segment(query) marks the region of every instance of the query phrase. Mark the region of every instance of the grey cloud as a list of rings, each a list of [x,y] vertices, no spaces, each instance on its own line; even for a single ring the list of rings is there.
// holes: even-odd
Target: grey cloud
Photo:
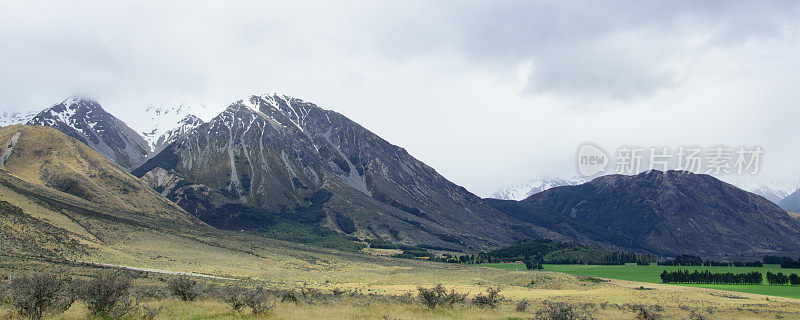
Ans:
[[[534,67],[526,90],[531,93],[550,93],[618,99],[640,98],[674,86],[680,81],[682,71],[669,67],[674,61],[695,54],[692,50],[712,50],[716,48],[739,45],[754,38],[780,37],[786,24],[795,24],[799,4],[795,2],[709,1],[602,1],[580,2],[546,1],[459,1],[433,5],[427,10],[402,11],[378,23],[379,27],[373,36],[377,38],[383,54],[403,59],[412,59],[416,56],[440,50],[456,50],[479,65],[500,64],[512,69],[527,61],[533,61]],[[684,37],[707,36],[708,40],[693,47],[685,47]],[[621,35],[630,35],[632,42],[612,42]]]
[[[342,113],[412,153],[458,183],[483,194],[522,175],[571,173],[575,145],[590,140],[606,145],[656,142],[671,145],[705,143],[768,144],[775,171],[800,173],[783,159],[797,158],[797,138],[792,135],[800,60],[800,3],[748,1],[370,1],[232,1],[228,2],[166,1],[0,1],[0,112],[36,110],[75,94],[95,97],[122,119],[136,118],[139,109],[154,105],[209,105],[209,114],[249,94],[277,91],[297,96]],[[670,128],[682,123],[678,132],[652,132],[653,127]],[[519,70],[530,65],[526,78],[520,79]]]

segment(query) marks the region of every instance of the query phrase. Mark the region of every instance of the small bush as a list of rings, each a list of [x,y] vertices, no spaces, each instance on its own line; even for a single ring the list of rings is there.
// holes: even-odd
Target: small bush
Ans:
[[[547,303],[545,308],[537,311],[533,319],[538,320],[594,320],[594,317],[579,310],[570,304],[564,303]]]
[[[199,294],[197,286],[197,281],[188,277],[178,277],[171,280],[168,284],[169,289],[173,294],[179,298],[184,301],[192,301],[196,300]]]
[[[2,305],[6,303],[8,299],[9,284],[5,281],[9,279],[3,278],[7,276],[2,275],[4,276],[0,276],[0,305]]]
[[[243,301],[251,310],[253,314],[260,314],[270,310],[274,307],[269,301],[269,291],[262,287],[257,287],[257,288],[245,291],[243,295]]]
[[[520,312],[527,312],[529,308],[530,304],[528,300],[526,299],[524,299],[520,301],[516,304],[515,311]]]
[[[432,309],[438,307],[451,307],[457,304],[462,303],[466,300],[467,294],[459,294],[452,290],[448,293],[444,287],[440,284],[428,289],[422,287],[418,287],[419,294],[418,296],[420,301],[427,307]]]
[[[141,318],[144,320],[153,320],[158,317],[163,309],[163,306],[153,307],[145,306],[143,306],[139,309],[141,309]]]
[[[31,274],[13,274],[10,278],[6,300],[17,313],[30,319],[40,319],[47,314],[58,314],[64,312],[71,306],[74,301],[74,297],[69,290],[70,279],[62,276],[57,272],[36,272]]]
[[[298,303],[299,301],[298,297],[297,296],[294,291],[288,290],[281,293],[280,292],[281,302],[291,302]]]
[[[490,287],[486,289],[486,294],[478,294],[473,300],[473,304],[479,307],[484,308],[489,308],[493,309],[497,307],[500,303],[503,297],[499,295],[500,289],[498,288],[492,288]]]
[[[157,286],[144,286],[138,287],[133,289],[133,294],[137,299],[139,301],[146,301],[159,300],[167,298],[171,293],[164,288]]]
[[[695,310],[696,311],[692,311],[688,319],[691,320],[706,320],[709,319],[705,316],[701,314],[700,314]]]
[[[130,294],[132,283],[131,277],[123,273],[112,273],[98,276],[86,282],[81,295],[86,304],[90,314],[95,316],[115,318],[121,318],[135,310],[137,306],[136,305]]]
[[[637,304],[633,304],[631,305],[627,305],[628,308],[636,314],[636,319],[647,320],[655,320],[663,318],[662,317],[659,311],[663,311],[663,307],[657,305],[655,306],[648,306]]]
[[[226,287],[222,290],[222,300],[226,303],[230,305],[235,311],[239,311],[246,306],[245,299],[245,295],[246,289],[235,285],[231,285]]]
[[[607,280],[595,277],[584,277],[580,278],[580,281],[596,283],[608,282],[611,280]]]

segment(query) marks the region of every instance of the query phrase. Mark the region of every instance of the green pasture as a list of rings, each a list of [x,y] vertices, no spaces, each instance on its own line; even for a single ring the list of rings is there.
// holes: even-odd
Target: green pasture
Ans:
[[[640,266],[633,264],[606,266],[608,265],[544,265],[544,270],[559,272],[581,276],[626,280],[649,283],[661,283],[660,275],[663,270],[671,271],[676,270],[702,271],[707,270],[716,273],[728,272],[741,273],[756,271],[760,272],[765,276],[768,271],[775,273],[781,272],[785,274],[794,273],[800,274],[800,269],[783,269],[776,265],[766,265],[760,268],[754,267],[691,267],[669,266],[658,266],[654,264],[649,266]],[[766,278],[763,285],[729,285],[707,284],[675,284],[677,285],[697,287],[768,295],[800,299],[800,286],[774,286],[766,285]],[[517,263],[486,263],[480,265],[494,268],[512,270],[524,270],[526,265]]]

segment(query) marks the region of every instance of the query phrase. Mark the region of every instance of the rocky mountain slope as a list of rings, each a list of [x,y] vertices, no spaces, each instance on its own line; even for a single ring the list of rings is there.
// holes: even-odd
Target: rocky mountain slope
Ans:
[[[570,177],[566,178],[543,176],[537,176],[539,177],[532,178],[525,182],[507,185],[500,188],[491,194],[489,197],[494,199],[507,200],[523,200],[534,194],[556,187],[570,185],[575,185],[583,183],[587,181],[587,178],[577,177]]]
[[[98,102],[90,99],[80,98],[69,98],[40,112],[25,124],[52,127],[82,142],[123,168],[129,170],[136,167],[144,162],[149,152],[149,148],[145,140],[135,131],[129,127],[123,122],[104,110]]]
[[[182,137],[134,171],[135,175],[146,178],[154,188],[179,203],[187,198],[187,188],[193,198],[202,197],[201,205],[184,203],[184,209],[214,210],[221,202],[242,204],[319,225],[359,237],[463,250],[479,250],[510,243],[528,237],[560,237],[555,233],[516,219],[495,209],[473,194],[449,181],[399,147],[393,145],[340,114],[292,97],[272,94],[250,97],[232,104],[221,114]]]
[[[576,221],[589,228],[583,231],[590,239],[617,246],[667,255],[689,253],[708,257],[731,256],[749,256],[756,257],[774,253],[785,253],[796,254],[800,251],[800,224],[775,204],[762,197],[745,191],[710,176],[677,171],[660,172],[653,170],[633,176],[613,175],[600,177],[580,185],[555,188],[534,195],[520,202],[496,202],[495,206],[519,218],[535,223],[543,217],[550,219],[561,218],[556,222],[571,225]]]

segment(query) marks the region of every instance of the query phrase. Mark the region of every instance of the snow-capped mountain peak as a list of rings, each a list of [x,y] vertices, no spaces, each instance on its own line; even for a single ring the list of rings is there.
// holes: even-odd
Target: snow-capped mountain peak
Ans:
[[[73,97],[64,100],[43,110],[30,119],[26,124],[52,127],[86,144],[125,169],[135,168],[145,160],[147,153],[145,141],[133,130],[126,124],[109,113],[96,101],[88,98]]]
[[[36,112],[30,111],[32,112],[14,112],[16,113],[3,112],[0,116],[0,127],[2,127],[19,124],[24,124],[28,122],[32,118],[36,115]]]
[[[556,187],[570,185],[576,185],[589,181],[585,178],[579,177],[569,177],[565,178],[544,176],[538,176],[530,179],[526,182],[507,185],[500,188],[490,195],[490,198],[505,200],[514,200],[519,201],[527,198],[534,194]]]
[[[800,188],[800,178],[794,179],[787,179],[767,181],[757,182],[749,182],[727,181],[746,191],[762,196],[776,204]]]
[[[204,122],[194,114],[195,108],[185,105],[179,105],[168,107],[149,107],[145,109],[145,115],[142,122],[138,127],[142,136],[147,142],[150,156],[156,154],[164,148],[168,144],[173,142],[179,137],[200,125]]]

